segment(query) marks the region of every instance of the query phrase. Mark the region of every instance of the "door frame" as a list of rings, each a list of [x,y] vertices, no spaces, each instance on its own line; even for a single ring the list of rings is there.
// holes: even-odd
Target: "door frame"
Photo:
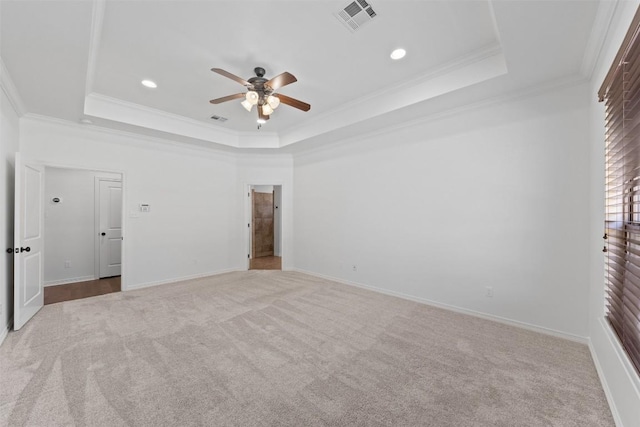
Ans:
[[[123,210],[124,208],[124,190],[123,179],[107,178],[96,176],[94,179],[94,279],[96,280],[100,279],[100,265],[101,261],[100,256],[100,239],[96,237],[100,231],[100,181],[111,182],[120,182],[123,188],[121,193]],[[124,212],[121,212],[122,217],[123,235],[123,242],[124,240]],[[123,269],[122,266],[125,253],[121,252],[121,274]],[[107,172],[103,170],[91,170],[94,172]],[[122,244],[121,250],[124,250],[124,244]]]
[[[122,235],[123,239],[122,252],[121,292],[128,290],[126,272],[125,273],[126,246],[124,243],[126,240],[126,202],[126,173],[122,170],[104,169],[93,167],[81,166],[44,161],[41,161],[36,158],[32,159],[45,167],[63,169],[79,170],[93,172],[99,172],[114,174],[119,174],[121,178],[122,188]],[[95,201],[96,195],[94,190],[94,210],[95,208]],[[46,171],[44,179],[46,184]],[[99,269],[98,274],[95,278],[99,278]],[[46,239],[43,246],[46,247]],[[94,264],[95,262],[95,252],[94,254]],[[95,264],[94,266],[94,276],[95,274]],[[108,180],[108,178],[103,179]]]
[[[253,206],[251,194],[251,190],[253,186],[279,186],[281,190],[281,196],[284,201],[284,190],[286,186],[280,181],[272,181],[268,182],[254,182],[250,184],[245,182],[243,189],[244,189],[243,193],[245,214],[243,226],[244,230],[244,239],[245,269],[248,271],[250,267],[252,248],[253,220],[252,213]],[[280,255],[282,263],[284,267],[284,261],[285,245],[283,235],[284,237],[284,228],[285,218],[284,210],[280,207],[281,226],[279,227],[280,241]],[[283,266],[282,270],[285,271]]]

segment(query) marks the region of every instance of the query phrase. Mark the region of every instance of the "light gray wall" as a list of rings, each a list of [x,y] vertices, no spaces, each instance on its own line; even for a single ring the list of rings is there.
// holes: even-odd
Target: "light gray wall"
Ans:
[[[123,287],[130,289],[229,271],[246,269],[246,185],[251,184],[282,184],[284,209],[282,213],[283,263],[285,269],[290,268],[292,244],[291,214],[292,180],[292,155],[270,155],[234,154],[190,147],[184,145],[117,132],[107,132],[80,125],[33,118],[22,118],[21,150],[31,158],[46,164],[78,169],[88,168],[122,173],[125,211],[123,251]],[[150,213],[139,213],[139,203],[150,203]]]
[[[121,175],[83,170],[46,167],[45,172],[45,211],[44,278],[45,286],[89,280],[95,279],[95,240],[97,236],[95,228],[95,178],[121,179]],[[55,203],[51,200],[55,197],[59,198],[61,202]],[[64,266],[68,260],[69,267]]]
[[[583,84],[560,88],[523,99],[507,100],[423,124],[361,137],[360,141],[337,141],[334,147],[294,157],[294,240],[296,268],[412,298],[482,314],[586,341],[588,330],[588,223],[588,152],[585,145],[589,137],[587,87]],[[487,286],[493,289],[493,297],[485,296]]]
[[[175,145],[168,142],[115,132],[106,132],[71,123],[63,123],[23,117],[21,125],[21,151],[32,158],[46,164],[80,169],[85,168],[123,173],[123,197],[125,209],[123,251],[123,287],[129,289],[243,268],[242,245],[242,193],[236,179],[237,159],[234,155]],[[140,213],[139,203],[151,204],[150,213]]]
[[[10,325],[13,308],[13,257],[5,252],[6,248],[13,247],[14,189],[14,158],[19,146],[19,119],[4,91],[0,89],[0,223],[0,240],[2,244],[0,258],[0,344],[4,338]]]

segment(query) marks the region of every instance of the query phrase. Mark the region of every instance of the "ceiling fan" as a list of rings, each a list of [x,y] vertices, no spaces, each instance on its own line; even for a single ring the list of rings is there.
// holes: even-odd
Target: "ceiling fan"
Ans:
[[[310,110],[311,105],[290,97],[274,92],[287,85],[297,81],[295,76],[287,72],[282,73],[275,77],[270,79],[265,78],[265,69],[257,66],[254,70],[256,76],[245,80],[220,68],[213,68],[210,70],[233,80],[245,86],[249,90],[245,93],[239,93],[215,99],[210,100],[210,103],[217,104],[237,99],[244,98],[241,104],[247,111],[251,111],[252,107],[256,104],[258,113],[258,124],[264,124],[276,108],[282,103],[306,112]]]

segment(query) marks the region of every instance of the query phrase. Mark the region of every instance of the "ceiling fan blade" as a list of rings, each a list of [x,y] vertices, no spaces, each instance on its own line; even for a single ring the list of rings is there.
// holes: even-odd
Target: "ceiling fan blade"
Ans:
[[[311,106],[309,106],[311,105],[306,103],[290,97],[280,94],[273,94],[273,96],[278,97],[282,103],[288,105],[306,112],[310,110]]]
[[[247,95],[244,93],[240,93],[232,95],[210,100],[209,102],[213,104],[218,104],[229,101],[241,98],[243,98]]]
[[[295,76],[287,72],[284,72],[277,76],[276,76],[265,83],[266,86],[268,86],[275,91],[276,90],[289,84],[296,82],[297,80]]]
[[[212,68],[211,71],[212,71],[219,74],[231,79],[245,86],[252,86],[249,82],[237,76],[222,69],[218,68]]]

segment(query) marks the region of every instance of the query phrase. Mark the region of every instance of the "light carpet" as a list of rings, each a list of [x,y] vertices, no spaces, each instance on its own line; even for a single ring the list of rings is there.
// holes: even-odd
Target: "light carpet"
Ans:
[[[253,271],[235,273],[45,306],[21,331],[10,333],[0,349],[0,425],[25,426],[455,426],[614,426],[613,420],[587,347],[581,344],[293,272]]]

